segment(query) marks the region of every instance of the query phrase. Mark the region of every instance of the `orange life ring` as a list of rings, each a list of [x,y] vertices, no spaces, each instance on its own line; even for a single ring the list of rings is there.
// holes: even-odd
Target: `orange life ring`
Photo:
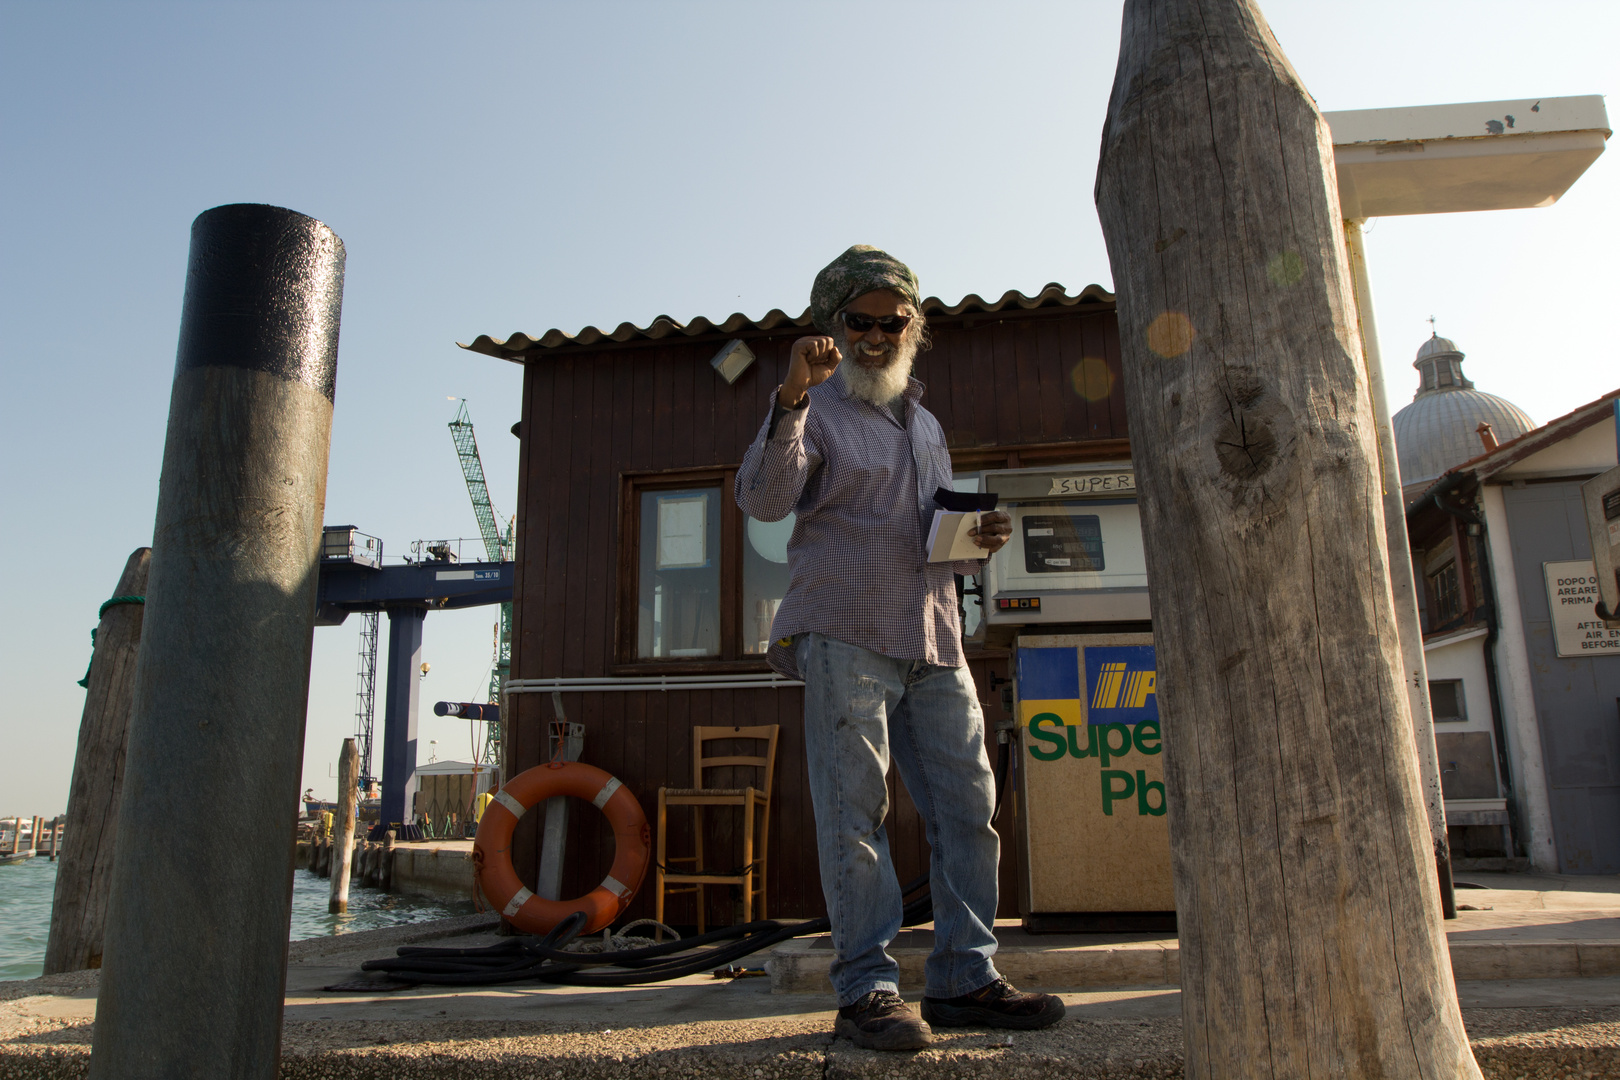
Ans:
[[[518,929],[535,934],[545,934],[573,912],[585,912],[588,921],[581,933],[593,933],[608,927],[631,902],[646,874],[651,855],[648,822],[637,799],[618,780],[599,768],[576,762],[557,762],[528,769],[495,792],[478,825],[473,851],[475,880],[490,904]],[[615,858],[607,878],[589,894],[573,900],[544,900],[523,885],[512,865],[511,844],[516,824],[525,812],[546,799],[563,794],[585,800],[603,811],[614,830]]]

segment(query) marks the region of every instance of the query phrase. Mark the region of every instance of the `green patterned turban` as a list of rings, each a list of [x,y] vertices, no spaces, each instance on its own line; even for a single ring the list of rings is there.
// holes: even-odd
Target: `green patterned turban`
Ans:
[[[921,307],[917,278],[907,266],[888,254],[870,245],[854,245],[819,272],[813,284],[810,305],[813,323],[821,333],[836,337],[835,315],[849,302],[859,296],[878,289],[889,289],[899,294],[920,313]]]

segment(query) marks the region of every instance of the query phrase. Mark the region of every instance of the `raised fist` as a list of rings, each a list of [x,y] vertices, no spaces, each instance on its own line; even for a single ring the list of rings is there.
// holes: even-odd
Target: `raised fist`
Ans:
[[[823,382],[832,375],[843,357],[831,336],[811,335],[797,339],[792,346],[789,372],[778,395],[778,403],[785,408],[797,407],[808,389]]]

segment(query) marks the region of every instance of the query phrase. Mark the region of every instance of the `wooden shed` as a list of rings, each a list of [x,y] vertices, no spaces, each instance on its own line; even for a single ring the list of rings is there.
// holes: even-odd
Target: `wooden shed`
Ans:
[[[585,725],[584,760],[609,771],[637,794],[652,821],[660,785],[689,786],[693,725],[778,724],[781,729],[771,822],[768,915],[809,918],[824,913],[801,731],[801,689],[760,684],[769,671],[761,654],[771,591],[785,589],[786,567],[762,556],[731,491],[738,466],[766,416],[769,395],[786,373],[791,343],[811,330],[808,311],[795,318],[775,309],[762,318],[679,323],[662,316],[647,326],[477,340],[463,347],[524,365],[512,679],[559,681],[566,718]],[[914,374],[927,386],[923,401],[946,431],[955,472],[964,485],[981,469],[1123,459],[1129,457],[1113,296],[1095,285],[1073,295],[1054,283],[1032,297],[1013,291],[991,302],[972,294],[956,305],[925,300],[933,346],[919,356]],[[654,568],[652,508],[671,494],[701,493],[712,545],[702,567],[707,585],[686,593],[681,613],[646,599]],[[547,761],[554,698],[547,692],[512,695],[505,720],[504,776]],[[563,896],[581,895],[600,882],[612,859],[612,836],[601,816],[586,808],[572,818]],[[891,772],[890,842],[900,879],[907,881],[927,867],[927,844],[911,802]],[[969,657],[990,732],[1008,718],[999,685],[1008,678],[1008,652],[970,641]],[[1003,832],[1002,913],[1016,916],[1014,810],[1010,793],[997,827]],[[520,874],[532,883],[538,862],[537,813],[521,826],[514,854]],[[741,917],[726,889],[710,888],[708,921],[723,924]],[[705,676],[701,689],[657,690],[638,680],[657,675]],[[679,925],[697,922],[694,901],[673,900],[666,918]],[[755,358],[731,383],[713,362],[726,349],[732,362]],[[670,848],[690,851],[690,823],[672,818]],[[629,914],[651,914],[651,874]],[[727,840],[709,832],[709,851]]]

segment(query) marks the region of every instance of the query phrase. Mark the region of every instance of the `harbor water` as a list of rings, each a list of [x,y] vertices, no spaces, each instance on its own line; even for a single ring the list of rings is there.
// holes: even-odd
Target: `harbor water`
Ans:
[[[19,862],[0,865],[0,981],[38,977],[42,972],[58,863],[46,858],[36,857]]]
[[[351,884],[348,914],[334,916],[327,911],[330,881],[302,869],[295,871],[290,937],[293,941],[474,913],[472,902],[454,903],[400,895]],[[31,979],[42,973],[58,863],[41,856],[0,867],[0,967],[0,980]]]

